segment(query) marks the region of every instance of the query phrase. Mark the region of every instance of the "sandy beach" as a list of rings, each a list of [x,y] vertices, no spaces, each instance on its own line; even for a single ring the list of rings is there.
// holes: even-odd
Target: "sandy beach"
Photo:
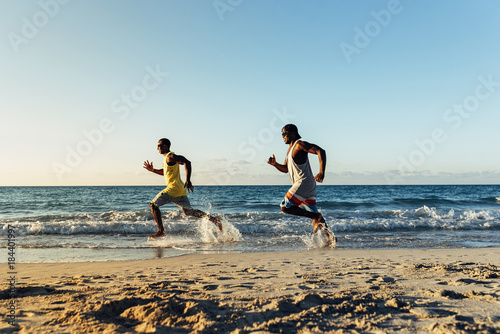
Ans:
[[[16,264],[15,317],[14,327],[4,316],[0,329],[2,333],[198,333],[387,333],[396,332],[441,333],[500,333],[500,248],[475,249],[313,250],[306,251],[227,254],[196,254],[155,260],[102,262],[38,264]],[[2,314],[9,314],[11,287],[2,280]]]

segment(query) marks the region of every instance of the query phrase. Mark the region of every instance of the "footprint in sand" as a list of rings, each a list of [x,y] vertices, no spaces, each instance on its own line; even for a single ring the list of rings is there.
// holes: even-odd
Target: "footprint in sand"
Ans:
[[[465,284],[470,284],[474,285],[478,284],[482,284],[486,285],[492,283],[487,281],[483,281],[472,279],[459,279],[455,281],[458,284],[456,285]]]
[[[409,312],[414,315],[420,318],[434,318],[447,317],[452,315],[456,315],[456,313],[455,312],[443,309],[437,309],[421,307],[410,308]]]
[[[255,285],[255,283],[242,283],[244,284],[240,284],[228,286],[228,288],[232,289],[233,288],[240,288],[249,289],[253,289]]]
[[[203,290],[208,291],[212,291],[218,289],[219,285],[215,285],[211,284],[212,285],[205,285],[203,288]]]

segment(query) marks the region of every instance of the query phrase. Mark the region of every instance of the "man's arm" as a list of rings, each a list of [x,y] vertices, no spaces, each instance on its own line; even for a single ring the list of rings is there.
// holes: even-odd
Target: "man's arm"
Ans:
[[[185,166],[186,176],[186,180],[184,185],[186,189],[187,188],[188,192],[193,192],[194,188],[192,185],[191,180],[191,175],[192,171],[191,162],[183,156],[179,155],[171,154],[169,160],[168,158],[169,163],[170,161],[178,163]]]
[[[320,166],[319,167],[320,171],[315,177],[315,181],[322,183],[324,179],[325,175],[327,158],[326,157],[326,151],[317,145],[309,143],[304,141],[300,141],[298,146],[296,150],[300,150],[297,154],[300,154],[300,151],[313,154],[318,155],[319,162]],[[294,152],[294,161],[295,157],[296,152]]]
[[[153,164],[153,163],[146,160],[143,167],[148,170],[148,171],[153,172],[159,175],[164,175],[164,173],[163,169],[154,169]]]
[[[287,173],[288,171],[288,169],[286,163],[282,165],[282,164],[277,163],[274,154],[269,158],[267,163],[273,166],[281,172],[283,173]]]

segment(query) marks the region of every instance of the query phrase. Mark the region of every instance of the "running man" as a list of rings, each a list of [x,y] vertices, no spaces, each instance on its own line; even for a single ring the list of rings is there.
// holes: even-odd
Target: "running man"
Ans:
[[[285,143],[289,145],[287,155],[284,164],[277,163],[274,154],[269,158],[268,163],[284,174],[288,172],[292,182],[292,186],[288,191],[280,205],[281,209],[284,213],[311,218],[313,222],[313,234],[320,228],[328,239],[324,247],[329,246],[334,241],[332,235],[316,205],[316,181],[322,183],[324,178],[326,166],[326,152],[318,146],[307,142],[299,140],[301,137],[298,132],[297,127],[293,124],[286,124],[282,130],[282,136]],[[320,172],[314,177],[308,159],[308,153],[319,155]]]
[[[158,141],[158,152],[164,156],[162,169],[155,169],[152,162],[144,161],[144,168],[159,175],[163,175],[165,179],[167,187],[163,190],[149,203],[152,211],[153,216],[158,226],[158,231],[149,238],[153,239],[161,237],[166,235],[162,221],[161,213],[159,207],[168,203],[175,203],[186,215],[201,218],[206,217],[218,227],[222,233],[222,226],[219,217],[209,215],[202,211],[192,208],[187,195],[187,191],[192,192],[194,189],[191,182],[191,162],[181,155],[177,155],[170,151],[171,142],[167,139],[163,138]],[[180,176],[180,170],[179,165],[184,165],[186,172],[186,182],[183,183]]]

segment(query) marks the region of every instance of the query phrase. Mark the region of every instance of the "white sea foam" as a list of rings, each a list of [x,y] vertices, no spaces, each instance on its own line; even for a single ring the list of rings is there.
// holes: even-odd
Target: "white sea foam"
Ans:
[[[18,221],[10,223],[15,227],[17,235],[64,235],[87,234],[124,234],[149,233],[151,230],[152,222],[145,221],[139,222],[115,221],[111,222],[99,221],[73,221],[55,221],[50,223],[37,221],[31,222],[20,222]],[[8,225],[4,224],[3,229]]]
[[[351,231],[355,232],[370,231],[393,231],[426,228],[448,230],[469,230],[498,229],[500,225],[500,209],[442,209],[423,205],[414,209],[406,209],[362,211],[334,211],[324,210],[323,214],[327,216],[329,226],[335,231]],[[270,235],[300,235],[309,231],[313,227],[309,220],[276,212],[256,212],[234,213],[222,217],[223,233],[219,232],[215,225],[206,219],[198,220],[184,215],[179,210],[165,211],[162,216],[167,234],[198,235],[200,243],[223,243],[243,240],[243,236],[250,235],[244,239]],[[64,236],[77,235],[100,235],[135,234],[151,235],[156,227],[155,221],[142,210],[127,212],[110,211],[100,214],[74,214],[32,217],[26,217],[18,221],[0,220],[0,235],[7,235],[8,224],[16,227],[16,235],[60,235]]]
[[[438,219],[441,217],[436,213],[436,209],[434,208],[430,208],[424,205],[424,206],[418,209],[414,212],[415,216],[425,218],[431,217],[430,218]]]
[[[172,236],[168,235],[166,236],[161,238],[155,239],[148,239],[147,244],[154,246],[161,247],[171,247],[192,244],[199,241],[193,238],[182,236]]]
[[[460,219],[469,220],[489,220],[496,219],[490,215],[490,212],[483,210],[477,211],[469,210],[465,210],[461,216],[460,214]]]

